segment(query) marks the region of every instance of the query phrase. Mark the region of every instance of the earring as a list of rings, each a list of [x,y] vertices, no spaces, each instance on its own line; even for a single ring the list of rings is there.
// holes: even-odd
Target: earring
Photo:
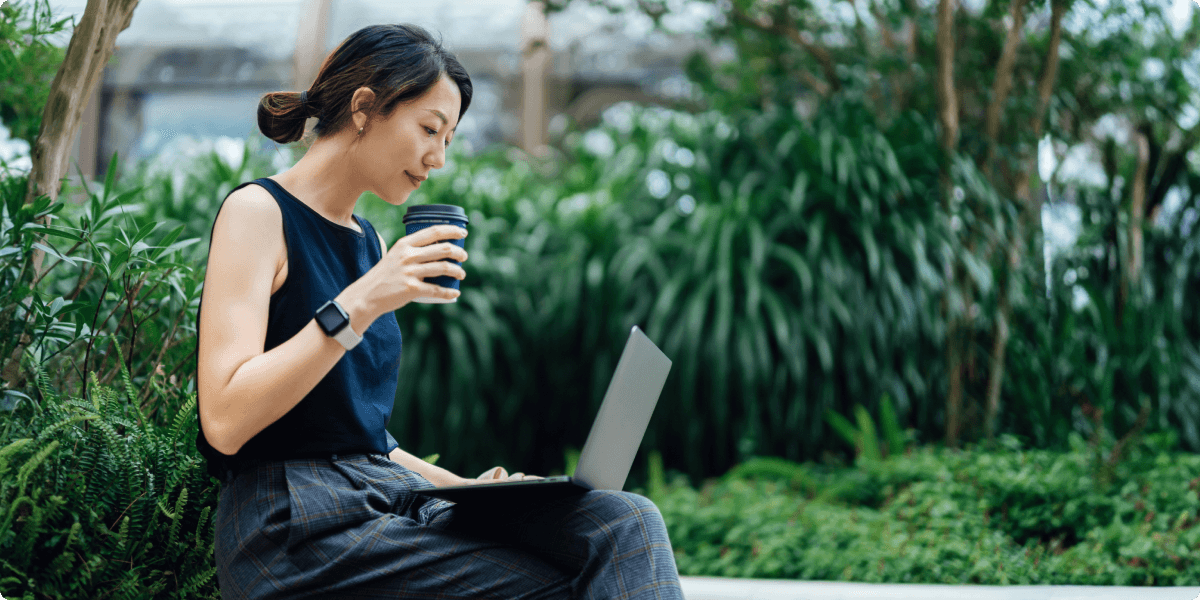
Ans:
[[[360,128],[358,131],[358,135],[360,135],[360,137],[363,133],[364,127],[360,127]]]

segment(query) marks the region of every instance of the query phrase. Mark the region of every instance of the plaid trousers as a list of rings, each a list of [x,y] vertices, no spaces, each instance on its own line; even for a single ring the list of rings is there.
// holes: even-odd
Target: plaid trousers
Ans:
[[[463,505],[416,495],[409,490],[429,484],[425,478],[382,455],[360,454],[266,462],[247,467],[222,486],[215,524],[218,583],[224,599],[340,598],[371,599],[498,598],[683,599],[670,541],[660,513],[652,501],[630,492],[598,490],[567,499],[542,501],[518,508]]]

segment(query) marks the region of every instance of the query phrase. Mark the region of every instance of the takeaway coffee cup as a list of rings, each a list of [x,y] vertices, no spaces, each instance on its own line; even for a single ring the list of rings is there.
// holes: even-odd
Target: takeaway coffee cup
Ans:
[[[406,235],[410,235],[427,227],[448,224],[467,229],[468,219],[464,209],[458,206],[439,204],[410,206],[403,219]],[[460,280],[450,276],[426,277],[425,282],[457,290],[460,290]],[[418,297],[413,302],[424,303],[456,303],[457,298],[449,299]],[[448,241],[460,247],[464,247],[464,239],[441,240]],[[457,261],[448,258],[441,260],[462,264]]]

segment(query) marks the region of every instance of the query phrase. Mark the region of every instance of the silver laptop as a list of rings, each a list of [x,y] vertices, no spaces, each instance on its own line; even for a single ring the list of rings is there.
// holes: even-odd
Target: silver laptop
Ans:
[[[432,487],[413,489],[415,493],[461,503],[509,503],[552,499],[576,495],[595,489],[622,490],[671,366],[671,361],[638,327],[634,325],[579,459],[574,475],[548,477],[543,479],[446,487]]]

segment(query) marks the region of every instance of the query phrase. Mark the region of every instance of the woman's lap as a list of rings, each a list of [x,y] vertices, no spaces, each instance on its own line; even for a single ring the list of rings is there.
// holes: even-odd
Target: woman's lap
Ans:
[[[425,479],[382,456],[358,455],[333,459],[293,460],[261,465],[241,475],[223,489],[217,518],[219,582],[225,598],[289,598],[315,595],[354,598],[546,598],[585,597],[600,592],[607,597],[632,597],[633,592],[661,592],[663,597],[678,598],[678,582],[670,545],[655,506],[643,497],[624,492],[594,491],[573,499],[528,505],[518,510],[499,511],[486,507],[470,508],[413,494],[407,490],[428,484]]]

